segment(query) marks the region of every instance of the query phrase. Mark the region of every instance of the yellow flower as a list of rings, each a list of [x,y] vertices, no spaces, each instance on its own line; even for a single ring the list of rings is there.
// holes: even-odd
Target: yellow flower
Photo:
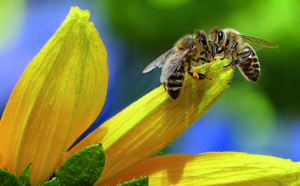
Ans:
[[[88,22],[90,15],[88,11],[83,11],[78,8],[72,8],[68,16],[54,35],[34,58],[27,67],[14,89],[7,104],[0,123],[0,152],[3,158],[2,162],[2,166],[18,176],[24,167],[31,163],[31,181],[34,186],[44,182],[55,170],[58,164],[69,147],[89,126],[96,118],[99,114],[105,101],[108,80],[107,57],[106,51],[99,34],[92,23]]]
[[[198,119],[216,100],[228,86],[233,72],[233,68],[222,68],[230,62],[226,60],[218,60],[195,69],[213,80],[202,80],[196,81],[190,77],[186,79],[183,92],[175,101],[170,98],[161,85],[104,123],[96,130],[67,152],[67,150],[82,133],[86,130],[99,114],[105,101],[108,81],[108,71],[106,61],[107,54],[99,35],[93,24],[89,21],[89,12],[74,7],[55,34],[46,44],[28,66],[13,91],[0,122],[0,166],[19,176],[23,168],[31,162],[30,173],[30,180],[33,185],[39,185],[46,181],[59,167],[63,161],[79,150],[91,144],[102,143],[106,156],[106,160],[104,170],[95,185],[112,185],[143,176],[149,176],[149,185],[169,185],[173,184],[188,185],[224,185],[228,184],[243,185],[278,185],[297,184],[297,179],[299,175],[299,163],[274,157],[231,152],[219,152],[194,155],[170,155],[151,157],[177,137]]]

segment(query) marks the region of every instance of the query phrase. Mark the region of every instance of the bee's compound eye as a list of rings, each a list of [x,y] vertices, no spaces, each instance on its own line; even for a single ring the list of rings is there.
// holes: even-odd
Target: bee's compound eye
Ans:
[[[218,40],[219,42],[223,40],[223,31],[218,31]]]
[[[203,46],[207,45],[207,43],[206,39],[202,36],[200,36],[199,41],[202,46]]]

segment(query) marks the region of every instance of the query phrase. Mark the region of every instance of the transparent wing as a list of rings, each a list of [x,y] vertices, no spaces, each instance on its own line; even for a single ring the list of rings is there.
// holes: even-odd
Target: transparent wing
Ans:
[[[190,51],[190,49],[186,49],[185,51],[181,52],[176,54],[176,53],[168,58],[165,65],[164,65],[162,69],[162,73],[160,78],[160,82],[162,83],[166,81],[171,75],[179,66],[181,63],[183,59]]]
[[[157,66],[160,68],[161,68],[165,65],[165,61],[166,61],[168,57],[175,53],[175,48],[173,47],[163,54],[150,63],[143,71],[143,73],[146,73],[152,70]]]
[[[245,39],[246,43],[248,41],[250,41],[250,43],[253,43],[261,47],[276,48],[278,48],[278,45],[274,43],[258,38],[252,37],[250,36],[240,35],[244,41]]]

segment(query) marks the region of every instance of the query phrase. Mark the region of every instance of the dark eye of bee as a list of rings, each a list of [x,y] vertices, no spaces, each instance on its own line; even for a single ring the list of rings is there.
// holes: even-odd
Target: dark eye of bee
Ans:
[[[223,31],[218,31],[218,40],[219,42],[222,41],[223,37]]]
[[[204,46],[208,44],[207,43],[206,39],[202,36],[200,36],[199,41],[203,47]]]

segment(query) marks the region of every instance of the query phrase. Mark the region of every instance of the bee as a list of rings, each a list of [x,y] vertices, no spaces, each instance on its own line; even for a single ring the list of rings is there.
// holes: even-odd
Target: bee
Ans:
[[[186,72],[190,75],[195,79],[211,79],[200,73],[192,72],[191,71],[192,66],[196,66],[201,65],[204,63],[209,63],[211,53],[209,49],[207,40],[207,36],[204,31],[200,30],[196,30],[194,35],[186,35],[177,41],[173,47],[153,61],[143,70],[143,73],[146,73],[152,70],[156,67],[162,68],[162,72],[160,77],[160,81],[164,86],[171,98],[175,100],[179,96],[182,91],[184,81]]]
[[[269,41],[253,37],[242,35],[238,32],[230,28],[225,29],[213,28],[209,34],[209,41],[211,45],[212,54],[213,58],[216,55],[223,55],[222,60],[228,56],[231,58],[231,62],[223,67],[233,66],[237,65],[239,69],[246,79],[253,82],[257,82],[260,76],[260,66],[258,58],[254,49],[249,43],[263,47],[273,48],[277,48],[279,46]]]

